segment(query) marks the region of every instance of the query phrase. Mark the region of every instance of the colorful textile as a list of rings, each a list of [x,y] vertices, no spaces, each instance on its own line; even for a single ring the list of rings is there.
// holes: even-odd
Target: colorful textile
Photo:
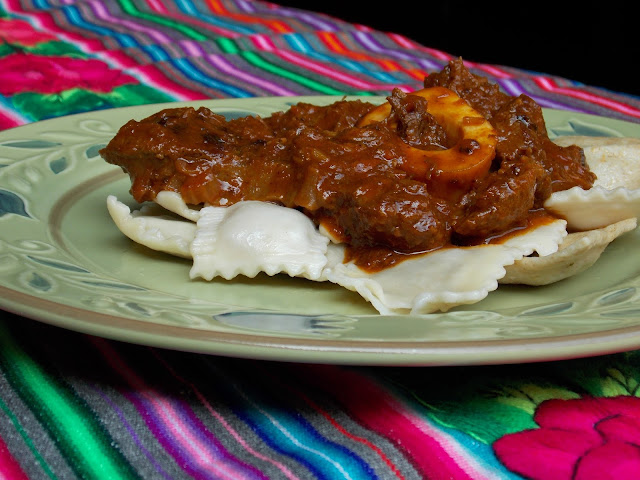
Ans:
[[[59,329],[6,313],[0,321],[0,478],[320,479],[635,479],[640,471],[640,352],[530,365],[420,368],[375,368],[282,363],[201,355],[127,344]],[[408,90],[419,88],[424,76],[446,64],[452,56],[406,38],[297,9],[248,0],[0,0],[0,129],[84,111],[160,102],[211,98],[321,94],[379,95],[396,86]],[[470,64],[471,69],[491,78],[510,94],[526,93],[544,106],[596,114],[640,123],[640,101],[633,97],[590,87],[571,80],[501,66]]]

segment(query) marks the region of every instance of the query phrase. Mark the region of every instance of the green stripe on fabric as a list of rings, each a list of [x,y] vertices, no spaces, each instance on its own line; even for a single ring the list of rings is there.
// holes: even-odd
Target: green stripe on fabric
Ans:
[[[14,53],[15,49],[10,45],[7,43],[3,42],[1,43],[0,44],[0,57],[6,56],[12,53]]]
[[[281,67],[276,66],[267,62],[254,52],[242,52],[240,55],[246,60],[253,65],[264,70],[296,82],[300,84],[324,94],[331,95],[345,95],[347,92],[343,90],[338,90],[306,77],[296,74]]]
[[[202,41],[210,40],[212,38],[205,35],[199,31],[184,24],[159,15],[152,14],[139,11],[134,4],[134,3],[129,0],[118,0],[124,12],[134,17],[159,24],[178,31],[190,38],[195,40]]]
[[[114,108],[137,105],[168,102],[172,100],[170,96],[149,86],[140,84],[126,84],[114,88],[108,93],[95,92],[81,88],[73,88],[56,93],[48,94],[43,94],[35,92],[28,92],[18,93],[12,96],[11,100],[12,106],[22,114],[34,120],[39,120],[88,111],[95,111],[108,108]]]
[[[243,51],[234,40],[226,38],[219,38],[215,41],[223,53],[236,55],[240,56],[253,66],[292,81],[323,94],[332,95],[360,95],[365,96],[374,95],[373,93],[364,91],[351,92],[346,90],[340,90],[329,86],[302,75],[298,74],[287,69],[273,64],[269,62],[256,53],[249,51]]]
[[[22,426],[18,418],[13,413],[0,397],[0,408],[7,416],[25,444],[34,456],[39,465],[48,477],[54,479],[58,478],[45,460],[40,454],[33,442]]]
[[[0,326],[0,360],[8,380],[14,389],[51,434],[73,468],[81,478],[121,479],[136,478],[125,458],[111,446],[111,441],[102,431],[89,411],[84,411],[68,392],[51,377],[23,350],[17,346],[17,342],[4,326]]]
[[[14,53],[29,53],[42,56],[64,56],[76,58],[88,58],[88,55],[77,48],[76,46],[69,43],[55,40],[38,43],[34,45],[18,45],[6,42],[0,43],[0,56],[5,56]]]
[[[254,52],[245,51],[241,50],[235,41],[225,38],[219,38],[216,43],[224,53],[238,55],[242,57],[249,63],[256,67],[300,84],[324,94],[335,95],[344,95],[345,91],[338,90],[306,77],[295,73],[281,67],[273,65],[262,58]]]
[[[226,38],[216,38],[216,42],[223,53],[232,54],[240,54],[241,50],[233,40]]]
[[[89,56],[71,43],[59,41],[47,41],[31,46],[24,46],[20,48],[24,51],[38,55],[47,56],[64,56],[78,58],[86,58]]]

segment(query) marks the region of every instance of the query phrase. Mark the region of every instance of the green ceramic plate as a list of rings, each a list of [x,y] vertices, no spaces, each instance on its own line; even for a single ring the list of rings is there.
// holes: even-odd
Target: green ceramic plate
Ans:
[[[289,361],[380,365],[430,365],[508,363],[578,357],[640,348],[640,261],[638,232],[632,232],[612,243],[595,266],[583,274],[551,286],[533,288],[502,286],[480,303],[441,314],[418,316],[381,316],[358,295],[331,284],[321,284],[282,276],[207,282],[188,280],[189,263],[144,249],[124,238],[112,223],[105,208],[108,193],[129,202],[129,179],[116,167],[106,164],[97,153],[129,118],[143,118],[165,106],[155,105],[93,112],[40,122],[0,133],[0,306],[9,311],[65,328],[128,342],[212,354]],[[568,134],[640,137],[640,125],[580,114],[550,110],[545,113],[551,136]],[[199,102],[230,118],[250,114],[266,115],[301,100],[319,104],[337,100],[331,97],[214,100]]]

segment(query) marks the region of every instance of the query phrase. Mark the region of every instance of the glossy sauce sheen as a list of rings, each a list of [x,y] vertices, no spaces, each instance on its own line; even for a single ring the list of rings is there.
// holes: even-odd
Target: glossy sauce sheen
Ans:
[[[436,163],[429,163],[429,153],[456,147],[458,155],[471,155],[484,145],[477,145],[473,139],[460,139],[428,112],[427,99],[395,90],[389,98],[390,114],[385,118],[359,127],[359,122],[376,107],[363,101],[342,101],[326,106],[299,104],[265,118],[249,117],[229,121],[205,108],[166,109],[139,122],[130,120],[101,152],[106,161],[120,166],[132,177],[131,193],[138,202],[153,200],[160,190],[178,191],[188,204],[228,205],[243,200],[268,201],[299,209],[350,244],[347,255],[367,270],[379,270],[410,256],[453,245],[466,245],[509,234],[532,223],[550,192],[577,186],[589,189],[595,177],[584,164],[583,152],[577,147],[560,147],[549,141],[540,107],[527,96],[509,97],[483,78],[470,73],[459,60],[425,79],[425,88],[450,89],[490,123],[493,128],[490,165],[467,178],[443,175]],[[415,154],[426,159],[416,174]],[[478,118],[467,121],[471,125],[483,122]]]

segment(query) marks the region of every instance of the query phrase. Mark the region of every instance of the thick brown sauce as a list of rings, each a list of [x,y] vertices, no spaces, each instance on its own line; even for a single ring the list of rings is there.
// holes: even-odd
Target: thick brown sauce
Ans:
[[[511,97],[499,91],[497,86],[469,72],[459,59],[425,79],[425,87],[446,87],[462,98],[495,128],[495,154],[488,170],[462,182],[450,177],[444,181],[434,165],[425,164],[418,174],[408,167],[410,152],[447,150],[458,140],[429,113],[426,99],[395,90],[389,98],[391,113],[389,118],[360,127],[357,122],[375,107],[362,101],[341,101],[325,107],[300,104],[266,118],[249,117],[228,121],[207,109],[178,108],[164,110],[141,121],[129,121],[101,152],[106,161],[121,166],[131,176],[133,197],[140,202],[152,200],[160,190],[178,191],[188,204],[228,205],[243,200],[269,201],[303,211],[317,223],[324,223],[339,237],[349,241],[348,257],[369,270],[379,270],[411,256],[444,247],[496,241],[535,223],[544,202],[551,192],[577,186],[590,189],[595,177],[585,165],[582,150],[577,147],[559,147],[548,139],[541,108],[527,96]],[[471,155],[479,147],[470,140],[460,144]]]
[[[408,259],[421,256],[434,250],[409,253],[398,252],[382,246],[372,247],[360,247],[348,245],[345,251],[344,263],[353,262],[363,270],[372,273],[380,271]],[[465,237],[452,240],[451,244],[441,248],[462,247],[470,247],[484,245],[500,244],[520,235],[524,234],[533,229],[550,224],[558,219],[543,209],[531,210],[525,225],[516,227],[489,237]],[[323,227],[327,229],[334,237],[339,239],[338,233],[332,230],[326,222],[321,222]]]

